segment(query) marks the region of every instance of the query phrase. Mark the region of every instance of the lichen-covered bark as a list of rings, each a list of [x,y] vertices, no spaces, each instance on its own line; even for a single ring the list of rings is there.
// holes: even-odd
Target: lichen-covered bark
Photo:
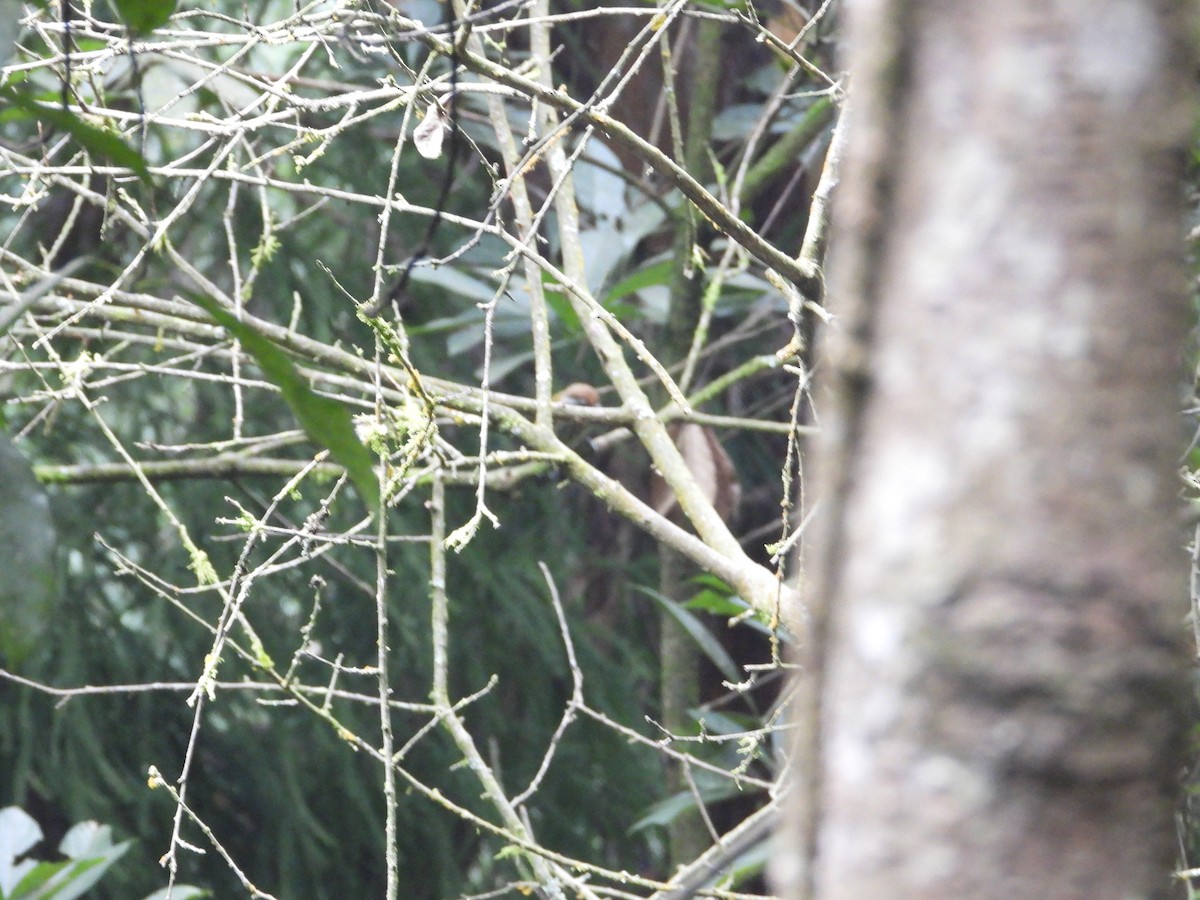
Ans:
[[[1186,327],[1179,204],[1182,152],[1191,120],[1183,2],[1048,0],[983,4],[904,0],[863,0],[851,5],[850,40],[857,53],[850,143],[832,247],[831,304],[845,303],[844,329],[826,347],[834,401],[820,463],[823,524],[808,566],[817,646],[808,647],[809,703],[801,708],[800,834],[779,852],[790,895],[824,898],[1149,897],[1168,884],[1172,796],[1187,677],[1181,642],[1186,604],[1183,538],[1176,524],[1177,386]]]

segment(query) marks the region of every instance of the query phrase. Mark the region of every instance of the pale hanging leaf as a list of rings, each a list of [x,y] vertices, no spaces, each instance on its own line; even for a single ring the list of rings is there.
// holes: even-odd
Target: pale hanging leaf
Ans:
[[[9,865],[42,839],[42,831],[34,819],[18,807],[11,806],[0,810],[0,872],[5,872],[4,867]],[[7,892],[10,886],[0,881],[0,888]]]
[[[740,486],[733,463],[711,429],[694,423],[673,423],[668,429],[678,448],[688,469],[702,492],[723,519],[730,520],[736,513],[740,498]],[[677,498],[660,475],[653,474],[650,487],[650,502],[657,512],[670,517],[677,509]]]
[[[0,898],[14,895],[16,886],[28,877],[37,864],[34,860],[23,858],[24,854],[42,838],[42,831],[34,819],[18,807],[12,806],[0,810]]]
[[[190,885],[176,885],[172,888],[163,888],[147,896],[144,900],[168,900],[168,896],[172,900],[195,900],[195,898],[208,897],[212,895],[207,891]]]
[[[417,150],[424,157],[428,159],[436,159],[441,155],[444,137],[448,128],[445,114],[438,103],[434,102],[429,105],[422,120],[413,131],[413,140]]]

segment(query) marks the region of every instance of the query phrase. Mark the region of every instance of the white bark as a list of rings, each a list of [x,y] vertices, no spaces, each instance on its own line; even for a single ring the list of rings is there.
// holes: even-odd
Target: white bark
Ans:
[[[807,649],[807,703],[802,704],[797,818],[778,867],[791,895],[825,898],[1140,897],[1166,885],[1171,857],[1172,792],[1187,676],[1181,642],[1186,604],[1183,540],[1176,524],[1177,391],[1187,326],[1182,267],[1181,166],[1191,111],[1184,98],[1192,67],[1179,45],[1181,3],[1116,0],[959,4],[926,0],[862,0],[850,6],[854,118],[832,243],[831,304],[839,319],[824,347],[834,395],[819,463],[822,529],[807,563],[814,641]]]

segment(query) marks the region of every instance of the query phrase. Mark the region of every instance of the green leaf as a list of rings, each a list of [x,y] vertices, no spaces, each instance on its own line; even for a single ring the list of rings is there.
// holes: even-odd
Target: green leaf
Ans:
[[[682,813],[696,809],[696,799],[691,790],[677,793],[651,805],[645,814],[629,828],[631,834],[652,826],[666,826]],[[702,800],[707,804],[715,803],[745,793],[734,781],[701,771],[695,773],[695,780]]]
[[[496,290],[494,284],[485,277],[476,277],[471,270],[442,266],[437,268],[425,267],[414,268],[411,274],[412,281],[436,285],[479,303],[487,303],[492,301]]]
[[[739,615],[745,611],[747,607],[740,599],[724,593],[705,588],[696,594],[684,604],[685,608],[708,613],[717,616],[731,618]]]
[[[696,807],[694,798],[688,793],[678,793],[652,805],[643,817],[630,826],[629,831],[634,833],[653,826],[667,826],[681,814]]]
[[[12,55],[20,30],[19,16],[10,13],[9,15],[0,16],[0,65],[6,64]]]
[[[709,613],[713,615],[729,619],[741,617],[751,608],[749,604],[734,592],[732,588],[719,578],[706,573],[692,578],[691,582],[702,586],[701,590],[682,605],[686,608]],[[777,625],[773,632],[768,625],[765,615],[759,612],[747,618],[739,618],[741,624],[765,635],[774,634],[787,643],[791,643],[793,639],[789,632]]]
[[[119,16],[132,33],[139,36],[147,34],[166,23],[175,11],[177,5],[176,0],[114,0]]]
[[[70,859],[60,862],[25,860],[15,864],[15,859],[29,850],[42,836],[41,829],[30,816],[18,807],[8,807],[0,812],[0,898],[7,900],[75,900],[91,889],[109,867],[127,851],[132,842],[113,845],[111,838],[111,829],[94,822],[82,822],[72,827],[59,845],[59,850]]]
[[[690,579],[691,583],[698,585],[702,589],[683,604],[685,608],[709,613],[721,617],[731,618],[741,615],[749,606],[743,599],[737,596],[729,585],[717,577],[707,573],[703,573]]]
[[[31,900],[76,900],[84,895],[98,882],[105,872],[130,846],[131,842],[126,842],[111,849],[101,856],[69,861],[58,871],[39,889],[27,894],[18,891],[16,897]],[[42,863],[37,867],[56,865],[52,863]]]
[[[5,573],[0,583],[0,659],[16,667],[37,645],[53,622],[53,605],[57,595],[54,556],[56,537],[46,494],[36,480],[27,462],[5,434],[0,433],[0,508],[5,512],[0,518],[0,570]]]
[[[37,862],[29,861],[29,866],[20,880],[13,888],[11,893],[6,895],[0,895],[8,900],[32,900],[32,898],[45,896],[44,886],[67,868],[72,865],[72,861],[53,862]]]
[[[194,301],[208,312],[218,323],[237,338],[256,361],[264,376],[279,388],[283,397],[309,439],[328,450],[333,461],[343,466],[370,510],[376,514],[379,510],[379,487],[374,468],[375,458],[357,436],[349,409],[340,402],[315,393],[283,351],[269,339],[250,328],[210,298],[195,296]]]
[[[87,123],[73,113],[56,106],[41,105],[19,90],[11,86],[0,88],[0,99],[6,100],[33,118],[68,132],[90,153],[115,165],[132,169],[142,180],[149,180],[150,175],[145,158],[115,134]]]
[[[761,722],[755,716],[737,715],[725,713],[710,709],[701,709],[696,712],[705,732],[718,735],[730,735],[741,734],[752,731],[761,726]]]
[[[686,631],[727,680],[734,682],[740,681],[742,676],[737,666],[721,644],[698,617],[657,591],[644,586],[635,586],[636,590],[656,600]]]
[[[31,286],[10,302],[6,302],[0,315],[0,336],[5,335],[39,299],[49,293],[65,278],[70,276],[88,261],[85,255],[74,259],[59,269]]]
[[[760,874],[768,863],[772,842],[764,841],[752,847],[745,853],[738,857],[737,863],[728,870],[728,877],[729,887],[736,887],[750,878]]]
[[[668,283],[674,263],[671,259],[666,259],[642,268],[623,279],[606,292],[603,303],[606,309],[612,310],[611,304],[618,300],[651,286],[664,285]]]
[[[568,335],[579,335],[582,331],[582,324],[569,299],[555,286],[555,282],[548,275],[544,275],[543,282],[548,285],[545,295],[547,305],[563,325]]]
[[[702,572],[689,579],[690,583],[710,588],[716,591],[732,594],[733,590],[727,582],[720,578],[710,573]]]

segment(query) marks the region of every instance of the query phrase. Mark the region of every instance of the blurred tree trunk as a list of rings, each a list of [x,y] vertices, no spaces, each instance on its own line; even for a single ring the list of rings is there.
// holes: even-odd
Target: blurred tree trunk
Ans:
[[[1180,738],[1186,724],[1185,571],[1173,473],[1181,446],[1176,406],[1187,320],[1182,263],[1181,171],[1192,115],[1188,4],[1163,0],[1011,0],[1005,3],[862,0],[849,4],[852,131],[835,224],[830,297],[838,320],[825,341],[825,430],[817,464],[820,525],[805,566],[813,632],[806,643],[792,822],[777,850],[777,878],[792,898],[1129,898],[1167,895],[1173,850],[1172,813]]]

